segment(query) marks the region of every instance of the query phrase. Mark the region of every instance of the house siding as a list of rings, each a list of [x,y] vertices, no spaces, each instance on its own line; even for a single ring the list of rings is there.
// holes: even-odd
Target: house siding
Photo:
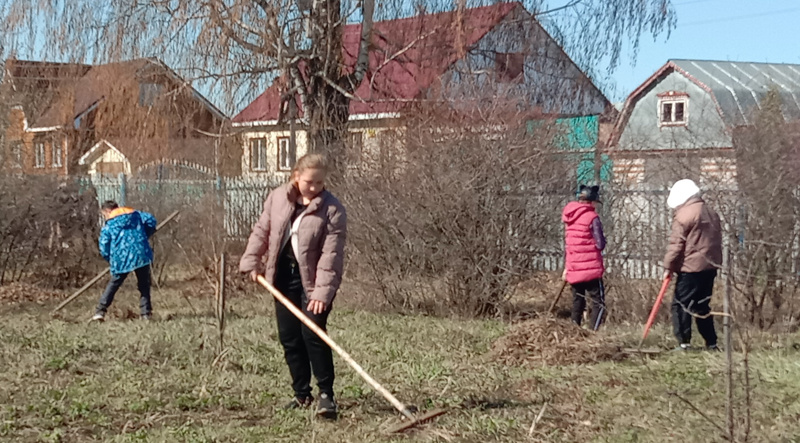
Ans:
[[[272,131],[266,129],[245,133],[243,138],[244,142],[243,147],[244,154],[242,157],[242,175],[246,177],[258,177],[271,176],[280,177],[288,180],[290,175],[290,171],[278,171],[278,140],[281,138],[286,138],[290,137],[290,131],[286,130]],[[263,170],[253,170],[251,162],[252,158],[251,145],[251,141],[260,138],[266,139],[266,168]],[[295,130],[296,142],[296,160],[305,155],[308,150],[308,142],[306,130]]]
[[[637,101],[621,134],[615,150],[649,151],[658,150],[688,150],[714,148],[729,148],[733,145],[732,134],[728,131],[711,94],[694,83],[678,72],[673,72],[668,75]],[[689,95],[686,126],[659,126],[658,108],[659,104],[658,94],[669,91],[685,92]]]
[[[466,56],[455,63],[442,77],[444,96],[447,100],[456,101],[472,98],[478,99],[502,97],[531,110],[547,114],[568,116],[583,115],[601,115],[610,103],[560,47],[556,41],[522,8],[517,8],[499,24],[486,34]],[[495,57],[497,53],[520,53],[524,55],[524,74],[519,80],[512,82],[495,81],[497,74]]]
[[[107,149],[95,160],[88,165],[88,173],[92,175],[99,173],[103,165],[116,164],[118,163],[122,165],[122,172],[129,175],[131,172],[131,166],[129,161],[122,154],[112,149]]]

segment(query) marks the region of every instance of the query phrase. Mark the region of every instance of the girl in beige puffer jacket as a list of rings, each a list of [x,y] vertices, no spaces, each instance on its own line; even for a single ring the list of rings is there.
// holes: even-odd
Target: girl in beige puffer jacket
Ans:
[[[328,170],[325,158],[315,153],[300,158],[295,165],[290,182],[273,190],[266,199],[263,211],[251,234],[245,251],[240,261],[240,271],[251,275],[253,281],[260,273],[321,328],[326,331],[327,319],[342,278],[346,232],[346,212],[340,202],[323,187]],[[285,307],[275,300],[279,336],[292,379],[294,397],[286,408],[309,407],[313,401],[310,384],[312,370],[316,378],[320,393],[320,399],[317,414],[327,418],[337,418],[337,409],[333,393],[334,371],[331,348],[303,324]]]

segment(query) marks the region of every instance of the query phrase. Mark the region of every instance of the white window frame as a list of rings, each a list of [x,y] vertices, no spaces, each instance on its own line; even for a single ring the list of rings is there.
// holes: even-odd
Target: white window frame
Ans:
[[[143,82],[139,84],[139,105],[142,107],[152,107],[155,103],[157,99],[162,93],[163,89],[163,85],[159,83],[153,82]]]
[[[15,141],[17,142],[12,142],[11,147],[12,167],[16,169],[22,169],[23,160],[22,162],[23,155],[23,145],[21,141]]]
[[[658,115],[658,123],[659,127],[666,126],[688,126],[688,120],[689,100],[687,96],[678,96],[676,97],[665,97],[659,98],[657,111]],[[676,114],[677,104],[683,104],[683,120],[676,120]],[[671,105],[670,112],[670,118],[668,121],[664,121],[664,105],[668,104]]]
[[[63,166],[63,145],[59,142],[53,142],[52,146],[51,159],[51,166],[54,168],[59,168]]]
[[[290,137],[278,137],[277,142],[277,148],[278,170],[284,172],[292,170],[296,161],[296,148],[294,153],[291,149]]]
[[[267,141],[266,137],[257,137],[249,139],[250,163],[250,169],[253,171],[267,171]]]
[[[44,168],[46,163],[46,151],[45,142],[34,142],[34,155],[35,159],[34,166],[36,168]]]

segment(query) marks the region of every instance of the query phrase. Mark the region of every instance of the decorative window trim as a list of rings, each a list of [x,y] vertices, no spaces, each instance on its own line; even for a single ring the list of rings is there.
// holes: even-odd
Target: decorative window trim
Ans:
[[[660,127],[688,126],[689,112],[689,96],[686,92],[672,91],[668,91],[658,94],[657,115],[658,125]],[[665,112],[668,105],[670,114],[669,119],[665,120]]]
[[[63,155],[64,147],[61,143],[57,142],[52,142],[51,163],[51,167],[55,168],[59,168],[63,166]]]
[[[45,167],[46,161],[46,147],[44,142],[34,142],[34,168],[40,169]]]
[[[278,137],[277,140],[277,170],[283,172],[291,171],[296,161],[296,146],[295,148],[295,152],[291,152],[291,148],[290,137]]]
[[[360,131],[353,131],[349,133],[349,140],[351,152],[352,152],[354,157],[360,160],[363,156],[364,152],[364,133]]]
[[[23,165],[23,143],[20,141],[15,141],[11,143],[12,168],[17,169],[21,169]]]
[[[267,141],[266,137],[249,138],[250,168],[253,171],[262,172],[267,170]]]

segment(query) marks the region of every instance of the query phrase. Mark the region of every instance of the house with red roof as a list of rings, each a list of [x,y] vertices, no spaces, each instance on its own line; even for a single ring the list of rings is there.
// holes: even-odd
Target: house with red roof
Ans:
[[[4,160],[0,167],[9,171],[29,175],[69,176],[86,174],[99,175],[154,175],[176,178],[239,174],[239,154],[234,154],[235,161],[226,161],[225,153],[239,148],[239,143],[215,136],[228,130],[229,121],[223,113],[159,60],[147,58],[99,65],[59,63],[8,59],[2,89],[10,104],[4,136]]]
[[[368,70],[364,79],[350,98],[347,149],[358,154],[357,158],[374,154],[386,133],[402,130],[404,116],[429,103],[444,104],[457,108],[481,108],[489,102],[498,103],[517,114],[528,114],[531,119],[549,117],[605,116],[604,123],[615,112],[610,102],[527,10],[518,1],[482,7],[428,14],[374,23]],[[291,97],[285,78],[278,78],[260,95],[232,119],[232,125],[242,133],[242,174],[248,176],[287,176],[297,158],[303,155],[308,147],[302,124],[303,110],[298,96]],[[355,66],[360,40],[361,24],[350,24],[343,28],[343,59],[347,70]]]

